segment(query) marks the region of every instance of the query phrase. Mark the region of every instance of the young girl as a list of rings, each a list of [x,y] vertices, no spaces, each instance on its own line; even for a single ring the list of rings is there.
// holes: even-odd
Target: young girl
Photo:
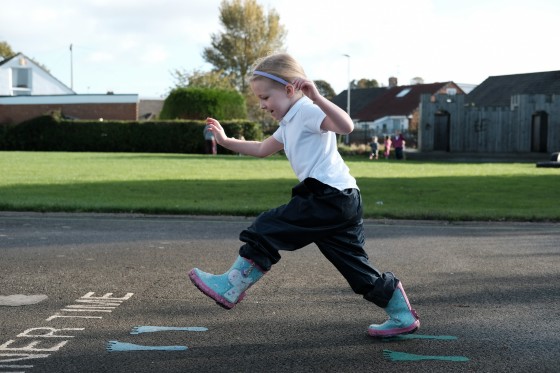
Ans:
[[[287,204],[260,214],[251,226],[241,232],[240,239],[243,243],[239,251],[239,255],[230,269],[222,275],[214,275],[195,268],[189,272],[190,279],[201,291],[226,309],[230,309],[243,299],[246,290],[255,283],[280,260],[280,250],[295,251],[313,242],[346,279],[355,293],[385,309],[389,317],[384,323],[370,325],[367,332],[373,337],[383,337],[415,332],[420,325],[417,315],[411,308],[401,282],[390,272],[381,273],[370,264],[363,248],[364,240],[361,196],[355,180],[338,152],[336,134],[349,134],[353,129],[353,122],[346,112],[320,95],[314,83],[307,78],[302,68],[289,54],[273,54],[257,62],[249,80],[252,91],[259,98],[262,109],[268,111],[280,124],[278,131],[263,141],[246,141],[227,137],[220,123],[211,117],[206,121],[220,145],[233,151],[258,157],[266,157],[283,149],[300,183],[293,187],[291,200]]]
[[[384,143],[384,157],[387,159],[389,159],[391,150],[392,142],[391,138],[389,136],[385,136]]]

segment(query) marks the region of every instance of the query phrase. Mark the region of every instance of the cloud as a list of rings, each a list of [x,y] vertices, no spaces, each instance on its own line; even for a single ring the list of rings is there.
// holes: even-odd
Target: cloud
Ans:
[[[286,49],[301,62],[310,78],[328,81],[338,93],[348,85],[348,62],[350,62],[350,79],[369,78],[387,84],[388,76],[397,75],[401,84],[407,84],[412,77],[420,76],[427,82],[453,80],[457,82],[478,84],[488,76],[557,69],[560,52],[555,46],[560,43],[560,34],[555,30],[560,4],[557,0],[533,0],[529,3],[521,0],[472,0],[460,3],[438,0],[353,1],[325,0],[256,0],[266,10],[275,9],[288,32]],[[151,96],[164,94],[172,83],[169,72],[175,69],[210,69],[201,56],[204,48],[210,45],[210,35],[223,31],[219,22],[219,8],[222,0],[80,0],[28,0],[24,2],[5,2],[0,13],[0,41],[7,41],[15,51],[21,51],[46,66],[54,76],[69,85],[70,70],[69,45],[73,44],[75,91],[80,92],[104,92],[110,86],[116,92],[138,93]],[[352,56],[349,61],[343,54]]]
[[[169,58],[169,53],[162,46],[156,45],[152,45],[144,49],[140,59],[143,62],[149,64],[158,64],[165,61]]]
[[[89,54],[88,58],[91,62],[96,63],[102,63],[115,61],[115,56],[112,54],[108,52],[101,51],[97,51],[90,54]]]

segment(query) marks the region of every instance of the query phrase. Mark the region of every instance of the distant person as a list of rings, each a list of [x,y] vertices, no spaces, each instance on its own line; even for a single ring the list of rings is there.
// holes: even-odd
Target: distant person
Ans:
[[[374,136],[370,144],[371,149],[371,153],[369,157],[370,160],[375,159],[377,160],[378,158],[379,145],[377,136]]]
[[[393,146],[395,150],[395,156],[397,160],[402,160],[404,157],[404,151],[405,141],[403,136],[401,132],[398,132],[396,137],[393,143]]]
[[[390,137],[391,136],[385,136],[384,143],[384,155],[385,159],[389,159],[391,150],[392,141]]]
[[[258,60],[249,79],[250,88],[260,101],[260,107],[280,122],[277,131],[263,141],[245,141],[227,136],[219,121],[210,117],[207,121],[219,144],[232,151],[258,157],[265,157],[283,150],[299,182],[292,188],[290,200],[284,205],[261,213],[251,225],[240,233],[239,238],[243,243],[233,264],[224,274],[216,275],[194,268],[189,273],[189,277],[198,289],[226,309],[234,308],[244,297],[248,289],[264,276],[281,258],[280,251],[295,251],[315,242],[323,255],[331,262],[347,281],[354,292],[385,310],[389,318],[383,323],[369,325],[368,332],[370,336],[381,337],[412,333],[420,327],[420,320],[411,307],[401,282],[390,272],[381,272],[371,265],[364,249],[365,240],[363,224],[361,195],[355,180],[337,149],[337,134],[348,135],[354,128],[354,124],[346,112],[321,95],[312,80],[306,77],[302,67],[289,54],[279,53]],[[308,281],[310,267],[304,267],[300,274],[303,281]]]
[[[216,155],[217,153],[217,143],[214,134],[210,129],[209,125],[206,125],[204,129],[203,134],[205,141],[205,154],[209,154]]]

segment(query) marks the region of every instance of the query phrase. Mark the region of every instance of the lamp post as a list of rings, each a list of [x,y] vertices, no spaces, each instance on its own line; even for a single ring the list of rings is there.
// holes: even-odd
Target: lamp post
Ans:
[[[73,91],[73,46],[71,43],[69,48],[70,52],[70,72],[71,88]]]
[[[351,92],[351,88],[350,71],[350,55],[346,54],[342,55],[348,58],[347,71],[348,86],[347,99],[347,112],[349,116],[350,114],[351,97],[350,99]]]
[[[343,54],[343,56],[347,57],[348,60],[347,69],[348,91],[347,89],[347,112],[350,117],[351,117],[351,90],[350,69],[350,55],[346,54]],[[345,143],[348,144],[349,142],[349,135],[346,135],[345,139]]]

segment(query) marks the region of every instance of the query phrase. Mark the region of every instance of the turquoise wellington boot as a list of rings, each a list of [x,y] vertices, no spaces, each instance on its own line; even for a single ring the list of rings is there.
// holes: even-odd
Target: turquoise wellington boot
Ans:
[[[382,324],[373,324],[368,327],[368,335],[375,337],[389,337],[404,334],[414,333],[420,326],[420,322],[416,311],[411,308],[409,301],[403,288],[400,281],[385,309],[390,318]]]
[[[215,275],[204,272],[197,268],[192,269],[189,273],[189,277],[195,286],[206,295],[215,300],[217,304],[227,309],[231,309],[244,298],[246,290],[259,280],[265,273],[252,261],[238,255],[237,259],[229,270],[221,275]]]

